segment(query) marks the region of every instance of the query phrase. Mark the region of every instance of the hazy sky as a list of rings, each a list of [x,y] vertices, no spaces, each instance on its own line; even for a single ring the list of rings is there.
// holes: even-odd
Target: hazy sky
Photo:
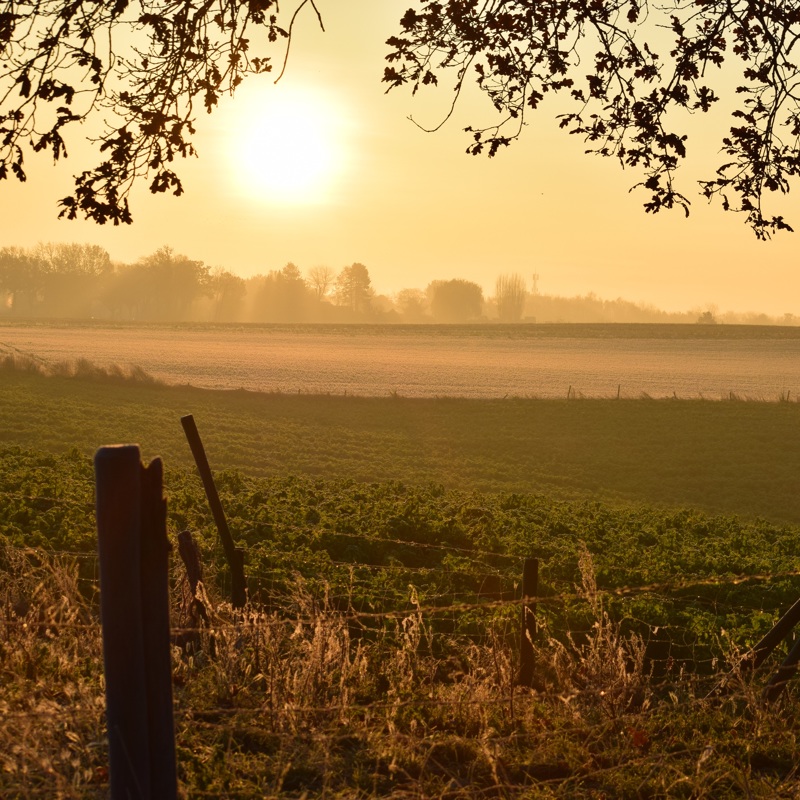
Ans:
[[[449,105],[452,92],[444,85],[417,99],[399,89],[386,96],[381,82],[387,37],[395,32],[409,0],[349,0],[345,3],[320,3],[327,30],[323,35],[309,13],[298,27],[286,76],[276,87],[269,76],[250,79],[210,117],[202,112],[197,121],[199,158],[178,166],[188,192],[180,198],[137,192],[132,199],[135,224],[120,228],[57,220],[57,199],[70,191],[71,175],[90,165],[84,143],[74,142],[65,168],[53,168],[46,155],[28,156],[29,183],[0,183],[0,245],[32,246],[40,241],[99,243],[117,260],[132,261],[162,245],[245,276],[295,263],[303,270],[322,263],[337,269],[356,261],[367,264],[376,290],[388,293],[407,287],[424,288],[431,280],[463,277],[478,282],[491,295],[497,274],[518,272],[527,278],[538,272],[541,293],[573,295],[592,291],[604,298],[624,297],[676,311],[715,303],[720,310],[800,313],[799,233],[782,235],[767,243],[758,242],[739,216],[706,204],[696,191],[696,179],[709,176],[717,162],[717,143],[727,121],[724,114],[694,120],[688,144],[697,152],[684,169],[682,188],[694,203],[688,221],[680,211],[649,216],[640,208],[645,196],[627,192],[640,176],[620,169],[616,161],[583,155],[584,143],[559,131],[548,105],[531,117],[521,140],[493,158],[467,156],[464,125],[494,120],[492,108],[477,93],[468,94],[450,121],[437,133],[424,133],[406,118],[410,115],[426,126],[438,124]],[[782,201],[780,211],[800,232],[800,189]]]

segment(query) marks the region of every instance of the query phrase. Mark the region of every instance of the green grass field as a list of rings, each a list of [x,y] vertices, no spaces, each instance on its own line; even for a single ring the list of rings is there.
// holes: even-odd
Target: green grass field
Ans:
[[[214,391],[129,382],[50,377],[16,371],[0,372],[0,442],[59,453],[74,447],[87,454],[107,443],[138,442],[146,459],[161,454],[168,469],[192,464],[179,419],[193,413],[214,470],[235,469],[252,476],[295,474],[367,482],[394,480],[416,485],[438,484],[448,488],[494,492],[542,493],[561,499],[591,498],[618,505],[644,504],[665,508],[693,507],[707,512],[800,523],[800,447],[796,446],[800,424],[800,404],[793,402],[674,400],[494,400],[367,398]]]
[[[786,646],[755,677],[733,675],[728,694],[714,694],[715,684],[798,597],[800,448],[794,446],[800,408],[796,402],[601,400],[423,400],[250,394],[154,385],[142,379],[51,377],[16,369],[0,372],[0,667],[0,797],[107,797],[108,778],[95,555],[92,452],[104,444],[138,441],[145,459],[164,457],[169,537],[186,528],[195,532],[206,568],[214,637],[203,632],[200,651],[172,653],[179,783],[183,797],[284,797],[418,800],[661,798],[797,798],[798,691],[794,682],[780,702],[767,707],[759,695]],[[234,536],[244,549],[253,607],[237,618],[225,604],[225,571],[213,523],[179,421],[188,412],[196,417]],[[518,663],[518,585],[523,557],[541,558],[535,691],[515,686]],[[179,560],[173,557],[173,631],[194,623]]]

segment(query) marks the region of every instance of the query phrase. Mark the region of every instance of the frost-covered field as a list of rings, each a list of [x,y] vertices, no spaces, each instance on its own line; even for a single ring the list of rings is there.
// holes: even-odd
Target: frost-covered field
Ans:
[[[85,358],[99,364],[137,365],[165,382],[212,388],[383,396],[393,392],[406,397],[460,396],[486,399],[508,396],[566,397],[569,390],[587,396],[622,396],[728,397],[731,392],[743,397],[772,400],[790,393],[793,400],[800,391],[800,339],[789,329],[784,337],[759,329],[722,331],[689,339],[674,326],[637,329],[634,336],[623,326],[593,326],[584,337],[573,325],[560,334],[557,326],[526,329],[363,326],[350,327],[110,326],[53,325],[18,326],[0,325],[0,354],[23,353],[50,363]]]

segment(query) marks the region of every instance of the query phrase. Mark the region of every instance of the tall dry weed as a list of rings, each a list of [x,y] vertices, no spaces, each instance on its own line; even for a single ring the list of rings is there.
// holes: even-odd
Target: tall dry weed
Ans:
[[[97,618],[78,588],[78,565],[74,559],[49,555],[41,551],[15,549],[0,539],[0,669],[2,676],[0,694],[0,797],[52,796],[64,797],[93,792],[98,782],[105,783],[106,760],[103,719],[105,703],[102,678],[100,633]]]
[[[540,665],[548,665],[547,686],[533,690],[515,686],[516,651],[504,617],[486,626],[490,634],[479,640],[444,632],[410,587],[408,611],[359,618],[297,577],[284,609],[234,608],[218,599],[213,576],[198,591],[208,614],[197,623],[175,572],[173,672],[180,786],[186,797],[340,797],[421,799],[655,797],[797,797],[795,769],[800,753],[793,717],[798,699],[789,691],[779,711],[764,712],[754,685],[728,696],[706,698],[678,677],[655,682],[646,665],[643,641],[613,620],[596,585],[591,557],[581,557],[581,594],[594,620],[587,636],[545,637],[535,644]],[[96,608],[79,592],[77,565],[71,559],[0,545],[0,718],[0,797],[104,797],[107,791],[101,644]],[[195,626],[196,639],[178,638]]]
[[[567,633],[567,644],[563,646],[553,640],[554,662],[562,691],[582,695],[584,699],[594,703],[612,718],[617,718],[629,710],[646,706],[650,699],[649,676],[646,665],[646,646],[641,636],[635,633],[622,634],[620,623],[612,620],[604,605],[602,596],[597,587],[595,565],[591,555],[585,548],[578,557],[581,583],[577,591],[590,608],[593,619],[588,635],[581,642],[571,633]]]

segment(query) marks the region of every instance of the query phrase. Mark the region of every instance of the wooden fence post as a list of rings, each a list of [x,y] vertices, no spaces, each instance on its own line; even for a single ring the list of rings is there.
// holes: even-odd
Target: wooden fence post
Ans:
[[[177,798],[177,779],[172,690],[172,664],[170,626],[169,569],[168,557],[171,547],[168,539],[166,525],[167,508],[163,493],[163,465],[160,459],[154,459],[142,472],[142,519],[141,526],[142,570],[141,575],[146,687],[147,691],[148,725],[152,799]]]
[[[532,600],[538,596],[538,558],[528,558],[524,561],[522,584],[522,596],[523,600],[521,613],[520,648],[520,666],[517,684],[528,686],[532,686],[534,675],[534,656],[533,643],[537,634],[536,617],[536,603]]]
[[[199,433],[192,415],[181,416],[181,422],[200,474],[201,478],[231,573],[231,601],[234,608],[242,608],[246,603],[246,586],[243,562],[243,552],[237,550],[230,532]]]
[[[179,553],[185,565],[191,592],[193,596],[196,594],[198,584],[203,580],[203,573],[198,551],[197,547],[189,530],[183,530],[178,535],[178,543]]]
[[[202,596],[198,596],[198,587],[203,579],[203,572],[198,550],[190,531],[184,530],[178,534],[178,549],[185,566],[191,594],[191,600],[189,605],[190,621],[191,630],[183,633],[178,637],[177,642],[184,650],[192,648],[195,652],[200,652],[202,639],[200,633],[201,622],[206,628],[210,628],[210,620],[204,599],[206,594],[203,588]],[[216,655],[213,635],[209,635],[209,653],[213,659]]]
[[[791,632],[800,619],[800,599],[793,604],[793,605],[778,621],[773,627],[751,651],[742,663],[742,668],[746,670],[756,670],[769,655]]]
[[[171,679],[171,664],[167,562],[166,507],[162,495],[162,464],[158,459],[144,470],[137,445],[102,447],[95,454],[96,502],[100,572],[100,598],[106,692],[111,800],[164,798],[170,800],[177,797]]]
[[[795,626],[800,620],[800,600],[797,600],[787,612],[783,614],[773,627],[753,648],[740,662],[738,669],[743,675],[758,669],[779,644],[788,637]],[[786,683],[796,670],[800,657],[800,650],[796,643],[762,693],[762,698],[768,701],[779,695]],[[732,670],[712,689],[712,694],[725,693],[737,670]]]
[[[762,692],[762,699],[766,702],[772,702],[778,698],[796,672],[800,661],[800,639],[795,643],[778,669]]]

